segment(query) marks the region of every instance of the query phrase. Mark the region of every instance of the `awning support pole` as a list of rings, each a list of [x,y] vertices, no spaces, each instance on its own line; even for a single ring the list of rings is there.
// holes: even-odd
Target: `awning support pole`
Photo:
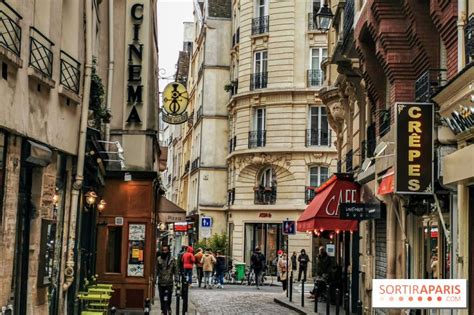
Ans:
[[[435,202],[435,206],[437,210],[439,216],[443,229],[448,245],[451,245],[451,239],[449,230],[447,229],[445,221],[443,217],[439,202],[438,198],[436,194],[433,194]]]

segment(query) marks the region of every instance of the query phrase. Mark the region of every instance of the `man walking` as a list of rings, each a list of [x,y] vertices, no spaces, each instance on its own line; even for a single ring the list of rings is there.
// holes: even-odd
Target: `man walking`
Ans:
[[[202,283],[203,273],[203,265],[201,262],[201,260],[204,254],[203,253],[203,249],[201,248],[199,248],[197,253],[195,255],[195,261],[197,273],[198,287],[200,288]]]
[[[304,249],[301,249],[300,255],[298,256],[299,268],[298,278],[298,282],[302,280],[301,279],[302,273],[303,275],[303,281],[306,282],[307,276],[307,268],[309,261],[309,257],[306,253]]]
[[[160,303],[162,314],[166,315],[171,314],[171,308],[173,288],[173,283],[178,281],[178,271],[175,259],[171,256],[170,251],[169,245],[162,245],[161,252],[157,260],[157,274]]]
[[[265,263],[266,259],[264,255],[261,252],[259,247],[256,247],[254,253],[251,257],[251,269],[254,271],[257,289],[259,289],[261,274],[263,270],[265,267]],[[250,277],[248,280],[250,286]]]

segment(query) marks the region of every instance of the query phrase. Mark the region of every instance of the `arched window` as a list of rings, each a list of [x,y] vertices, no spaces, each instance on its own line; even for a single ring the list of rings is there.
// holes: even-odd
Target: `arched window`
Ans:
[[[272,167],[267,167],[262,170],[259,174],[256,187],[254,188],[255,194],[255,204],[274,204],[276,201],[276,194],[277,184],[276,175]]]

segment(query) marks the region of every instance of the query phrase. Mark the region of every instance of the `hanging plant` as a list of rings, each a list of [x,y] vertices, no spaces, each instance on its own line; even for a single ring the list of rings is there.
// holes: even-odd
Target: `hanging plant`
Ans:
[[[90,98],[89,107],[94,113],[95,118],[100,120],[105,123],[109,123],[112,117],[110,109],[106,108],[105,104],[105,92],[104,85],[101,78],[97,73],[96,66],[97,62],[95,58],[93,61],[93,65],[91,77],[91,83]]]

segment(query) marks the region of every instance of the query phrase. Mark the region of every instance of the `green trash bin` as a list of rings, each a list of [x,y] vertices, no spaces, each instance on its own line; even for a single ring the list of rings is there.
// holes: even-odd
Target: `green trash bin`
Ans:
[[[235,265],[236,275],[236,279],[239,281],[243,280],[245,277],[245,268],[246,264],[244,263],[236,262]]]

